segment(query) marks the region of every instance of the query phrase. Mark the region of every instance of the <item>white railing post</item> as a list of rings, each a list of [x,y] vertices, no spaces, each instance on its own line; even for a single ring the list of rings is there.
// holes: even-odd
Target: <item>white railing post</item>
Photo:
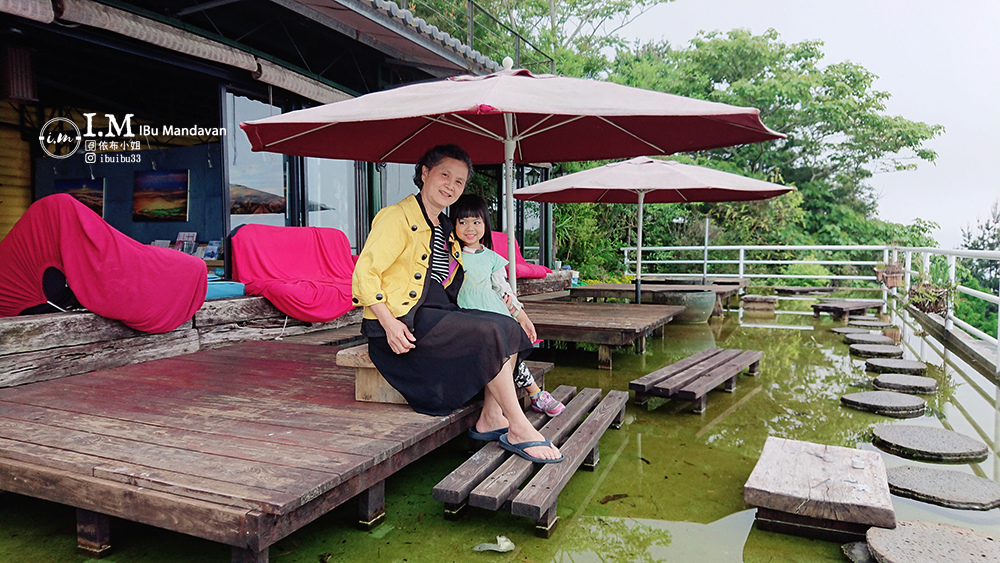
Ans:
[[[889,250],[887,246],[883,251],[883,263],[887,265],[888,264],[890,263],[889,256]]]
[[[930,282],[930,255],[929,251],[922,252],[921,276],[922,280],[926,282]]]
[[[739,264],[738,268],[739,274],[739,278],[742,279],[744,275],[745,269],[745,248],[741,246],[739,250]]]
[[[911,283],[911,280],[912,252],[907,249],[904,253],[904,260],[905,264],[904,269],[904,287],[908,295]]]
[[[948,288],[954,288],[956,281],[956,260],[954,255],[949,254],[947,257],[948,273]],[[952,330],[954,323],[953,319],[954,315],[954,306],[953,299],[948,299],[948,304],[946,314],[945,332],[947,337],[949,332]],[[957,290],[955,294],[957,297]]]

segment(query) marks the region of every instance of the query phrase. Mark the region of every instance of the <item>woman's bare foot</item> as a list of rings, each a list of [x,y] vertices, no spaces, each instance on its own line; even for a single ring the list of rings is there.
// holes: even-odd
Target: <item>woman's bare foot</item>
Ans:
[[[509,426],[507,419],[502,416],[491,416],[485,412],[483,412],[475,425],[475,431],[482,433],[490,432],[496,430],[508,428]]]
[[[522,430],[517,434],[512,427],[508,432],[507,439],[510,444],[515,445],[527,442],[541,441],[545,440],[544,436],[539,432],[533,428],[528,432]],[[558,459],[562,455],[555,445],[550,446],[532,446],[524,449],[524,452],[530,456],[541,459]]]

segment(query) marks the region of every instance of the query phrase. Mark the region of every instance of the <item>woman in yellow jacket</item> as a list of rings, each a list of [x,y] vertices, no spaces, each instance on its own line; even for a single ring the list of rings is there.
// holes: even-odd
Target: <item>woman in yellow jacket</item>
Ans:
[[[432,415],[446,415],[485,389],[483,410],[470,435],[480,440],[498,440],[502,447],[538,463],[552,463],[564,459],[556,448],[527,421],[516,395],[512,374],[519,355],[523,358],[533,347],[520,325],[509,316],[489,312],[461,309],[454,303],[462,281],[461,250],[448,217],[442,212],[462,194],[473,170],[470,156],[455,145],[440,145],[429,150],[416,165],[414,181],[421,192],[383,209],[374,218],[370,234],[357,262],[353,278],[353,302],[364,307],[362,333],[369,338],[369,356],[387,381],[399,391],[415,411]]]

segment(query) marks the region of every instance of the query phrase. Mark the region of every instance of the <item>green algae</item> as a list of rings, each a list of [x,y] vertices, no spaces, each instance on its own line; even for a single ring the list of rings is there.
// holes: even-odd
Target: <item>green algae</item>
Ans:
[[[551,539],[535,538],[530,520],[468,507],[458,521],[445,521],[441,504],[431,498],[430,489],[468,456],[463,439],[455,440],[389,478],[386,485],[386,522],[369,533],[356,529],[356,503],[348,502],[271,547],[270,558],[273,562],[470,561],[568,562],[614,561],[806,562],[842,561],[839,544],[762,531],[753,526],[754,509],[742,501],[742,490],[768,435],[870,450],[871,427],[884,423],[950,425],[973,436],[962,410],[986,425],[996,411],[985,399],[996,391],[975,392],[982,378],[962,375],[932,359],[929,374],[941,383],[946,393],[930,399],[929,415],[902,422],[840,406],[839,397],[871,379],[862,360],[851,357],[841,337],[826,330],[837,325],[827,318],[813,319],[806,301],[782,301],[779,315],[739,317],[733,313],[704,325],[667,326],[662,337],[650,338],[643,356],[624,348],[614,352],[614,371],[596,370],[596,352],[565,347],[536,351],[535,359],[554,361],[558,367],[546,376],[546,387],[568,384],[580,388],[627,389],[629,380],[709,346],[764,350],[759,376],[740,375],[735,393],[711,392],[706,413],[694,415],[689,402],[654,399],[645,407],[628,406],[626,424],[619,430],[609,430],[600,441],[601,462],[595,471],[578,471],[559,497],[559,524]],[[88,561],[75,552],[73,509],[16,495],[1,495],[0,500],[0,561],[35,562]],[[191,563],[228,561],[230,554],[225,546],[133,523],[112,520],[114,552],[103,561],[129,563]],[[998,511],[972,514],[894,498],[898,519],[924,519],[965,526],[998,536],[1000,529]],[[510,553],[475,553],[471,547],[494,539],[505,534],[517,547]],[[959,468],[992,477],[997,473],[995,455],[985,463]],[[884,454],[887,466],[912,462]]]

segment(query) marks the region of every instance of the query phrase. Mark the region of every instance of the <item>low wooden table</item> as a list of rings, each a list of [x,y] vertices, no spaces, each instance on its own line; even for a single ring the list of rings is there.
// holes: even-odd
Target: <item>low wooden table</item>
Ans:
[[[664,303],[660,295],[664,293],[699,291],[713,291],[716,295],[716,304],[712,316],[721,316],[723,311],[723,301],[727,301],[742,290],[742,286],[736,283],[728,284],[695,285],[654,283],[648,284],[644,281],[641,289],[643,303]],[[635,286],[631,284],[600,283],[584,286],[570,287],[570,301],[585,301],[589,299],[623,299],[634,301],[635,291]]]
[[[727,392],[735,392],[737,375],[746,368],[748,375],[754,376],[759,373],[759,363],[763,355],[762,351],[709,348],[630,382],[629,388],[635,392],[635,402],[639,405],[645,405],[651,396],[682,399],[694,402],[694,412],[699,414],[705,412],[707,401],[706,396],[708,392],[724,383]]]
[[[818,318],[821,312],[828,312],[832,315],[834,320],[843,320],[848,316],[857,313],[863,314],[869,309],[874,309],[880,313],[886,304],[880,300],[825,300],[819,303],[811,305],[814,317]]]
[[[598,368],[612,369],[611,347],[625,345],[637,341],[644,351],[644,337],[660,328],[685,309],[681,306],[659,305],[643,305],[608,303],[594,303],[539,301],[528,301],[523,304],[534,325],[540,339],[598,344]]]

